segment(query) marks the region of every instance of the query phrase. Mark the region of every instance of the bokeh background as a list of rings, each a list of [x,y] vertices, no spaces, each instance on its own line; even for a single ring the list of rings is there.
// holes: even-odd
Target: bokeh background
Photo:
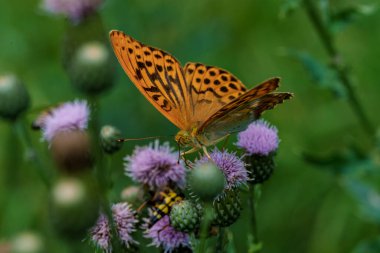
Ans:
[[[296,97],[263,116],[278,127],[281,141],[276,161],[278,166],[272,178],[261,187],[262,192],[257,211],[259,235],[264,244],[264,252],[321,253],[380,252],[378,239],[380,219],[379,171],[380,163],[376,155],[376,136],[362,128],[342,85],[336,80],[329,56],[300,1],[195,0],[191,1],[157,0],[146,1],[130,0],[106,0],[99,10],[106,36],[111,29],[119,29],[146,43],[169,51],[183,64],[189,61],[206,63],[228,69],[250,88],[273,75],[282,77],[280,91],[292,91]],[[13,72],[25,83],[32,99],[30,110],[25,114],[26,122],[31,123],[39,110],[49,105],[84,97],[73,88],[62,65],[63,43],[68,25],[66,19],[48,14],[41,9],[41,1],[0,1],[0,73]],[[27,158],[11,124],[0,120],[0,242],[9,241],[23,231],[34,231],[42,235],[42,240],[52,239],[46,234],[49,195]],[[361,11],[350,13],[336,25],[335,44],[347,66],[345,70],[354,85],[355,93],[374,129],[379,125],[380,87],[378,82],[380,47],[380,12],[373,8],[377,0],[332,0],[328,1],[314,1],[317,5],[330,4],[332,10],[343,10],[359,6]],[[115,86],[101,97],[99,111],[101,124],[111,124],[119,128],[125,137],[141,137],[163,135],[174,144],[171,136],[178,130],[153,108],[132,84],[114,58]],[[116,198],[129,181],[123,174],[123,156],[130,154],[135,145],[142,145],[148,141],[126,143],[121,151],[111,159],[115,182],[112,195]],[[245,243],[247,213],[243,212],[242,218],[232,227],[238,252],[246,252]],[[40,141],[40,133],[32,132],[33,142],[44,158],[50,160],[47,144]],[[54,252],[70,252],[69,242],[54,238]],[[372,252],[367,248],[368,239],[372,241]],[[235,140],[234,136],[230,141],[231,148]]]

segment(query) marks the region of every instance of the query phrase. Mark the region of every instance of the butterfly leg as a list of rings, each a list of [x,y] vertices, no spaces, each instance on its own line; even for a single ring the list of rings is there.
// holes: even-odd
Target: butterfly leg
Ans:
[[[186,166],[190,168],[191,169],[193,169],[193,167],[186,158],[186,155],[189,154],[193,153],[199,150],[199,148],[196,148],[195,147],[191,148],[191,149],[181,153],[180,155],[183,161],[185,162]]]
[[[199,150],[199,148],[195,147],[192,148],[186,151],[181,153],[181,154],[182,159],[185,155],[193,153]]]
[[[206,146],[202,146],[202,148],[204,152],[204,153],[208,158],[210,161],[213,161],[207,150]]]
[[[192,163],[188,163],[190,162],[185,158],[187,157],[183,157],[185,163],[188,168],[193,169],[194,167],[190,164]]]

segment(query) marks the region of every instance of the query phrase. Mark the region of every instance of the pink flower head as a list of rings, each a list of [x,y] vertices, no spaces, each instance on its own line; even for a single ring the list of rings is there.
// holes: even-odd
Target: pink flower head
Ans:
[[[84,131],[87,127],[90,112],[88,105],[86,101],[82,101],[76,100],[77,101],[65,103],[54,109],[49,113],[44,120],[42,128],[43,128],[43,137],[46,141],[51,142],[55,135],[60,132],[80,130]]]
[[[246,183],[248,179],[248,173],[245,167],[243,160],[234,153],[230,153],[226,151],[220,151],[215,148],[210,154],[211,157],[216,166],[222,171],[225,176],[227,183],[227,188],[232,188]],[[205,163],[209,163],[209,157],[203,156],[202,158],[195,162],[195,167]]]
[[[183,232],[177,231],[170,225],[170,221],[169,216],[165,215],[150,228],[145,232],[145,237],[152,239],[151,245],[158,247],[162,247],[165,253],[171,253],[175,249],[179,247],[190,247],[190,242],[189,235]]]
[[[75,22],[79,21],[86,15],[97,9],[102,2],[102,0],[43,0],[43,7],[45,10],[54,14],[60,14],[65,16]]]
[[[139,243],[132,239],[131,234],[136,231],[136,225],[138,221],[135,216],[135,212],[132,209],[128,203],[119,203],[112,205],[112,214],[115,225],[120,241],[128,248],[131,244],[135,244]],[[112,252],[111,241],[111,230],[108,219],[105,214],[101,214],[97,221],[96,225],[90,231],[91,235],[91,239],[94,244],[99,248],[108,253]]]
[[[111,236],[109,222],[106,216],[107,215],[101,214],[98,219],[95,226],[90,230],[91,238],[92,242],[98,247],[107,253],[111,252],[112,251],[111,242]]]
[[[278,131],[276,127],[272,126],[267,122],[263,120],[257,120],[250,124],[246,130],[239,133],[238,138],[237,146],[244,149],[246,153],[250,155],[254,154],[263,155],[268,155],[274,151],[278,148],[279,142]]]
[[[128,203],[124,202],[125,203],[118,203],[113,205],[112,207],[113,217],[119,237],[122,243],[128,248],[129,248],[130,244],[137,244],[137,242],[136,241],[132,239],[131,234],[136,231],[136,225],[138,221],[135,216],[136,214],[135,212]]]
[[[126,161],[125,166],[126,174],[135,180],[150,187],[150,189],[159,189],[169,185],[170,184],[174,184],[182,189],[185,185],[186,172],[184,166],[180,163],[178,163],[178,154],[174,152],[167,142],[160,146],[158,140],[148,146],[140,147],[136,148],[131,156],[127,156],[123,159]]]

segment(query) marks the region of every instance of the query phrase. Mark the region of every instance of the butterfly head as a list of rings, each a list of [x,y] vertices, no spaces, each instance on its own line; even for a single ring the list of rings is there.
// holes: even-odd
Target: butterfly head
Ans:
[[[175,139],[175,140],[179,145],[184,147],[189,146],[194,142],[193,137],[190,132],[189,132],[185,130],[181,130],[176,134]]]

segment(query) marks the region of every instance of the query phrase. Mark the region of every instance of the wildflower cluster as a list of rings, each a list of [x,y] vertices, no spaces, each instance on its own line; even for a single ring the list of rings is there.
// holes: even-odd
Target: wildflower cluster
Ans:
[[[109,217],[103,210],[94,225],[89,231],[92,244],[105,252],[115,252],[113,240],[119,241],[121,246],[127,248],[138,247],[139,243],[134,236],[138,230],[142,230],[145,237],[151,240],[151,246],[160,248],[165,252],[173,252],[178,249],[186,249],[191,250],[195,248],[190,238],[202,238],[200,229],[204,220],[203,216],[207,205],[211,204],[212,214],[208,224],[212,227],[217,228],[228,227],[237,221],[244,206],[240,198],[241,189],[251,184],[262,182],[269,178],[268,165],[268,160],[273,159],[278,143],[277,130],[264,121],[260,120],[253,123],[244,131],[239,134],[236,145],[245,153],[239,156],[238,152],[231,152],[215,148],[208,154],[204,154],[188,165],[178,158],[178,153],[167,143],[161,143],[157,140],[147,146],[137,146],[131,154],[124,157],[124,174],[140,186],[133,186],[125,189],[122,193],[123,199],[130,202],[120,202],[109,207],[113,216]],[[53,151],[57,145],[67,147],[71,135],[86,134],[90,112],[86,101],[76,101],[62,104],[52,109],[39,120],[42,131],[43,139],[47,141]],[[115,147],[121,132],[111,126],[105,126],[100,133],[103,148],[105,153],[112,154],[110,147]],[[66,153],[69,162],[84,152]],[[145,207],[138,212],[133,209],[139,203],[145,202]],[[84,139],[76,139],[74,146],[83,146]],[[265,178],[260,170],[265,170]],[[59,160],[63,158],[54,156]],[[270,172],[274,171],[272,166]]]
[[[178,250],[187,250],[191,252],[196,246],[191,238],[202,240],[201,229],[207,206],[211,204],[212,213],[209,225],[215,229],[210,229],[211,236],[219,228],[231,226],[238,220],[244,205],[240,198],[240,191],[252,183],[257,183],[255,179],[257,175],[251,164],[247,164],[248,158],[257,155],[264,157],[269,155],[272,157],[278,146],[277,130],[264,121],[258,121],[251,124],[246,131],[241,132],[236,145],[244,151],[240,156],[237,151],[231,152],[214,148],[209,155],[205,154],[190,163],[185,163],[178,158],[178,153],[167,143],[161,143],[157,140],[145,146],[137,146],[131,155],[125,155],[124,162],[125,175],[140,186],[127,187],[122,193],[123,198],[133,201],[140,197],[140,203],[144,202],[142,211],[140,204],[139,215],[131,209],[131,205],[128,204],[128,215],[129,219],[125,218],[123,228],[129,228],[120,233],[120,226],[115,215],[115,208],[113,207],[113,221],[115,225],[118,237],[126,248],[138,245],[137,239],[132,239],[137,230],[142,230],[144,237],[151,240],[150,246],[157,247],[168,253]],[[106,252],[112,252],[111,239],[113,235],[109,219],[103,213],[91,231],[91,239],[94,245]]]

